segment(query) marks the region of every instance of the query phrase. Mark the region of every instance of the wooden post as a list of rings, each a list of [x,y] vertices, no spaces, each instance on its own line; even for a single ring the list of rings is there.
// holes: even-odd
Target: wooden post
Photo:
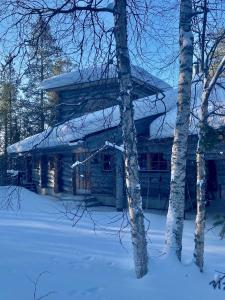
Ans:
[[[59,193],[62,192],[62,181],[61,177],[62,179],[61,172],[62,168],[61,163],[61,155],[56,155],[54,158],[54,191],[55,193]]]
[[[124,164],[123,160],[123,156],[121,152],[120,151],[116,151],[116,208],[119,212],[120,211],[125,207],[124,186],[124,168],[123,164]]]
[[[40,187],[43,188],[47,187],[47,180],[48,164],[47,157],[46,155],[42,155],[40,159]]]

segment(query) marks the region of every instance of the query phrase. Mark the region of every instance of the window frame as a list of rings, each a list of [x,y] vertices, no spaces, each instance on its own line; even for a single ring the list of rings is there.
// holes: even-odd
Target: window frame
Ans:
[[[113,154],[111,153],[102,153],[101,158],[101,168],[103,172],[113,172]],[[107,162],[105,159],[106,156],[109,156],[108,165],[109,163],[110,169],[106,169],[105,166],[105,165]]]
[[[138,156],[139,170],[142,172],[168,172],[169,170],[169,161],[164,158],[164,153],[162,152],[142,152],[144,153],[139,153]],[[140,159],[141,155],[143,158],[144,154],[146,157],[146,162],[144,163],[146,166],[146,168],[142,168],[140,163]],[[154,156],[158,158],[156,158],[154,160]],[[165,165],[165,167],[162,166]]]

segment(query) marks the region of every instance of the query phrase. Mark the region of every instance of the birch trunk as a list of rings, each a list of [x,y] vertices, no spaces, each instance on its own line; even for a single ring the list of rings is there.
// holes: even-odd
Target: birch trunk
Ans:
[[[196,189],[197,211],[195,225],[196,225],[195,230],[195,239],[194,260],[196,264],[199,268],[201,272],[203,271],[204,257],[204,239],[205,219],[206,205],[205,207],[206,201],[206,172],[205,153],[206,149],[205,148],[206,138],[205,134],[206,134],[207,125],[208,109],[208,105],[209,91],[207,87],[207,81],[208,80],[204,79],[204,84],[203,91],[201,99],[201,106],[199,126],[198,140],[198,144],[196,153],[197,171],[197,184]]]
[[[8,184],[7,179],[8,160],[8,156],[7,151],[9,137],[8,134],[9,129],[8,128],[8,111],[7,109],[4,113],[4,121],[3,119],[4,125],[4,149],[2,163],[1,169],[2,167],[1,174],[1,180],[0,184],[2,185],[6,185]]]
[[[44,102],[44,94],[43,90],[41,90],[40,95],[40,128],[40,132],[44,131],[45,127],[45,121]],[[40,59],[41,63],[41,72],[40,77],[41,83],[44,79],[44,59],[42,51],[43,51],[43,41],[41,37],[41,55]]]
[[[203,272],[204,258],[204,240],[205,220],[206,206],[205,208],[206,199],[205,195],[206,189],[206,173],[205,154],[206,150],[205,148],[206,136],[206,131],[208,124],[208,107],[209,97],[212,90],[216,83],[219,76],[223,73],[225,65],[225,56],[223,56],[220,62],[216,71],[211,80],[210,81],[209,70],[208,68],[204,68],[205,72],[204,74],[203,91],[201,99],[201,112],[199,126],[198,141],[198,145],[196,154],[197,168],[197,189],[196,193],[197,203],[197,211],[195,225],[195,239],[194,260],[196,264],[199,268],[201,272]],[[205,10],[205,15],[207,15],[207,10]]]
[[[196,153],[197,169],[197,189],[196,193],[197,203],[197,211],[195,225],[195,239],[194,260],[196,264],[199,268],[201,272],[203,272],[204,258],[204,240],[205,220],[206,206],[205,208],[206,200],[206,166],[205,162],[206,142],[206,134],[208,123],[208,108],[209,96],[219,77],[222,73],[224,69],[225,63],[225,55],[221,60],[221,61],[214,75],[210,81],[209,70],[205,70],[203,86],[203,91],[201,99],[201,111],[199,125],[198,141],[198,145]]]
[[[127,4],[126,0],[115,0],[115,7],[114,17],[115,21],[115,35],[117,59],[117,68],[120,87],[120,99],[121,121],[124,149],[125,149],[124,156],[125,166],[126,188],[131,229],[131,233],[133,248],[135,269],[137,278],[143,277],[148,272],[148,261],[146,236],[142,206],[142,200],[140,192],[140,186],[138,168],[138,159],[136,141],[136,131],[133,118],[134,110],[132,100],[132,89],[131,70],[129,54],[127,42],[127,17],[126,8]]]
[[[179,260],[181,260],[183,226],[184,215],[185,195],[186,162],[187,145],[189,129],[190,107],[192,73],[193,55],[193,38],[191,29],[192,9],[192,4],[190,0],[181,0],[180,9],[179,33],[180,37],[179,41],[180,45],[180,59],[178,91],[177,114],[171,160],[171,175],[170,190],[169,205],[167,217],[167,222],[166,243],[168,252],[175,253]]]

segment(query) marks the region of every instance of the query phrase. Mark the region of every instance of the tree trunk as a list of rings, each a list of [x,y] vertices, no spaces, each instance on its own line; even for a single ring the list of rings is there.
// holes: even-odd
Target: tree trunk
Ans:
[[[9,145],[9,123],[8,121],[9,117],[8,108],[8,104],[6,101],[4,104],[6,108],[4,112],[3,123],[4,121],[4,146],[2,164],[2,171],[1,178],[2,176],[1,185],[7,185],[8,183],[7,175],[8,163],[8,157],[7,148]]]
[[[178,91],[177,114],[171,160],[171,175],[170,190],[169,205],[167,217],[167,230],[166,243],[168,252],[175,253],[179,260],[181,260],[183,226],[184,215],[185,197],[186,160],[188,135],[189,131],[190,108],[192,74],[193,54],[193,38],[191,29],[192,9],[192,4],[190,0],[181,0],[180,9],[180,21],[179,26],[180,42],[180,62]]]
[[[196,223],[195,234],[195,239],[194,260],[196,264],[200,269],[201,273],[203,271],[204,259],[204,240],[205,218],[205,213],[206,209],[205,207],[206,199],[205,195],[206,189],[206,166],[205,162],[206,142],[206,135],[208,124],[208,107],[210,94],[213,88],[216,84],[217,80],[223,72],[225,64],[225,56],[223,56],[213,77],[210,80],[209,68],[204,68],[204,75],[203,90],[201,100],[201,112],[199,124],[198,141],[198,145],[196,154],[197,168],[197,189],[196,193],[197,203],[197,211],[195,225]],[[207,11],[204,13],[207,14]]]
[[[202,147],[198,146],[197,153],[196,152],[197,172],[197,211],[195,225],[196,223],[195,234],[195,239],[194,260],[196,264],[200,269],[201,273],[203,271],[204,257],[204,240],[205,218],[205,198],[206,176],[206,171],[205,166],[204,151],[202,151]],[[201,143],[201,136],[202,134],[200,133],[199,143]]]
[[[198,144],[196,153],[197,169],[197,189],[196,193],[197,203],[197,211],[195,223],[195,239],[194,260],[196,264],[199,268],[201,272],[203,272],[204,258],[204,232],[205,228],[206,200],[206,166],[205,159],[206,145],[207,139],[206,135],[208,124],[208,113],[209,97],[212,90],[215,86],[218,79],[224,72],[225,60],[225,56],[222,56],[220,61],[216,69],[214,75],[210,74],[210,64],[212,68],[211,53],[207,51],[207,38],[208,14],[210,10],[208,6],[209,4],[207,0],[204,0],[203,10],[202,25],[200,33],[201,33],[200,37],[201,39],[200,43],[201,55],[200,62],[201,60],[201,71],[204,74],[203,89],[201,100],[201,111],[199,124],[198,139]],[[217,40],[211,49],[216,50],[219,44]]]
[[[44,131],[45,127],[45,120],[44,103],[44,94],[43,90],[41,90],[40,95],[40,132]],[[44,60],[42,52],[43,48],[42,43],[43,45],[42,37],[41,39],[41,58],[40,56],[41,64],[41,75],[40,77],[41,83],[44,79]]]
[[[125,151],[124,153],[125,169],[126,189],[131,229],[131,233],[134,255],[134,261],[137,278],[143,277],[148,272],[148,261],[146,236],[142,206],[142,200],[140,192],[140,186],[138,169],[138,159],[136,141],[136,131],[133,118],[134,110],[132,100],[132,91],[131,68],[128,48],[127,43],[127,22],[126,7],[127,5],[126,0],[115,0],[115,11],[114,15],[115,23],[115,35],[117,59],[117,68],[120,87],[120,99],[121,121],[123,141]]]
[[[124,172],[123,153],[122,155],[121,151],[116,151],[116,208],[118,211],[122,211],[126,206],[124,202]]]
[[[206,136],[208,111],[208,100],[210,92],[207,87],[207,81],[205,78],[204,82],[204,86],[201,101],[201,112],[199,124],[198,143],[196,154],[197,170],[197,184],[196,191],[197,207],[197,211],[195,225],[195,239],[194,260],[196,264],[200,269],[201,273],[203,271],[204,257],[204,240],[205,218],[205,214],[206,206],[205,208],[206,198],[206,173],[205,152]]]

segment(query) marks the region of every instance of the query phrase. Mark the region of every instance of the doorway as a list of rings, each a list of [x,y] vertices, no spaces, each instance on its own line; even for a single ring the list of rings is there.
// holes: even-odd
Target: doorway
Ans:
[[[74,194],[89,194],[91,193],[90,186],[90,160],[87,160],[86,162],[75,167],[73,173],[73,188]],[[89,155],[89,153],[84,151],[83,152],[75,153],[73,158],[73,162],[80,161],[78,162],[83,162]]]

